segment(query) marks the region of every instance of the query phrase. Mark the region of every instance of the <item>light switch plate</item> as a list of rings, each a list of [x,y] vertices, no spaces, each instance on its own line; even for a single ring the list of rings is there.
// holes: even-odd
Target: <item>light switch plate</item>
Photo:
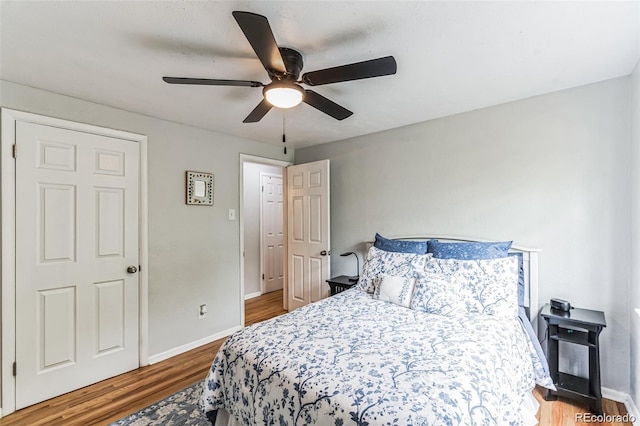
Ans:
[[[229,209],[228,212],[228,218],[230,221],[235,220],[235,209]]]
[[[198,315],[199,319],[204,319],[207,315],[207,306],[206,304],[202,304],[201,306],[200,304],[198,311]]]

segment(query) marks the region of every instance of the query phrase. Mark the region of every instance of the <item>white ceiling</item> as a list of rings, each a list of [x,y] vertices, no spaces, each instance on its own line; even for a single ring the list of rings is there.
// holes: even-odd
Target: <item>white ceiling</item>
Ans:
[[[551,2],[361,1],[349,2],[305,1],[287,2],[265,1],[72,1],[4,1],[0,4],[0,78],[134,112],[273,144],[281,144],[283,112],[274,108],[258,123],[243,125],[242,121],[262,98],[261,88],[171,85],[162,82],[162,76],[256,80],[266,83],[270,80],[230,12],[236,9],[266,15],[279,45],[296,48],[304,55],[304,72],[390,55],[395,56],[399,71],[393,76],[318,86],[313,90],[355,112],[343,122],[336,120],[303,103],[285,113],[288,147],[302,147],[357,136],[630,74],[639,57],[639,2]]]

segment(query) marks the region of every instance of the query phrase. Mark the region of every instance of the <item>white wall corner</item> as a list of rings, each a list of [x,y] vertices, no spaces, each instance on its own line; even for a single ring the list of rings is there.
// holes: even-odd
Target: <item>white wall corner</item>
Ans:
[[[633,425],[636,426],[640,426],[640,411],[636,405],[631,397],[630,396],[626,402],[625,400],[625,406],[629,414],[634,420]]]
[[[247,294],[244,296],[244,300],[246,300],[258,297],[262,295],[262,293],[260,292],[255,292],[253,293]]]
[[[640,412],[637,407],[630,395],[624,392],[602,387],[602,396],[607,399],[622,403],[624,404],[630,417],[634,419],[633,426],[640,426]]]
[[[226,337],[243,328],[241,325],[239,325],[195,341],[174,348],[148,357],[148,363],[152,365],[188,351],[222,338]]]

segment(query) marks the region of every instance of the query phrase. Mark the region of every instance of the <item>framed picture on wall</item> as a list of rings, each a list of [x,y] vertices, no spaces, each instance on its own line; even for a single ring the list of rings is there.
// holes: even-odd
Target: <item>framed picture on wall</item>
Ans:
[[[186,171],[186,204],[191,205],[213,205],[213,174],[193,171]]]

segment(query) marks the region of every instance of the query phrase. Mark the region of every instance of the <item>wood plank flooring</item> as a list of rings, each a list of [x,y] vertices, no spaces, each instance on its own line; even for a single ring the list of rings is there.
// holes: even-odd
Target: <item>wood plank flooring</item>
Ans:
[[[245,324],[246,326],[278,316],[287,312],[283,307],[283,290],[271,292],[258,297],[245,301]]]
[[[138,410],[204,378],[216,353],[224,339],[216,341],[150,366],[144,367],[18,411],[0,419],[0,426],[30,425],[58,425],[71,426],[106,425]],[[536,389],[535,396],[542,403],[538,416],[541,426],[571,426],[581,424],[575,422],[576,414],[586,412],[585,408],[568,400],[544,401],[541,389]],[[282,314],[286,312],[282,307],[282,291],[278,291],[245,301],[245,324],[250,325]],[[609,414],[625,414],[626,410],[623,404],[604,399],[604,411]],[[592,423],[609,426],[631,425],[631,423]]]
[[[533,394],[541,405],[537,417],[541,426],[564,426],[585,425],[587,423],[583,421],[576,421],[578,414],[583,415],[590,413],[587,405],[583,405],[568,399],[560,398],[556,401],[545,401],[543,396],[544,392],[544,388],[536,387]],[[621,403],[603,398],[603,409],[604,413],[614,416],[627,414],[626,407]],[[595,422],[587,424],[593,425],[620,426],[634,426],[629,422]]]

